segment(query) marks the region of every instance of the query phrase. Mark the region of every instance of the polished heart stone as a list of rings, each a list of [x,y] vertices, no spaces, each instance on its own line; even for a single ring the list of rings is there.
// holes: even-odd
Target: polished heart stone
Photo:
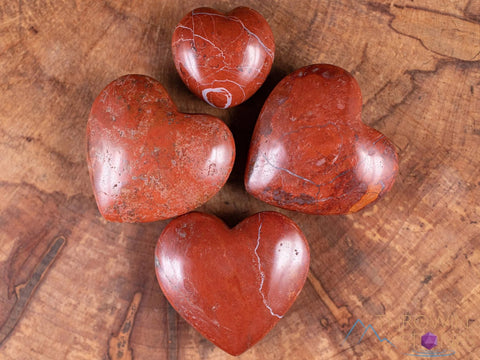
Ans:
[[[180,113],[170,99],[166,91],[159,82],[149,77],[140,75],[126,75],[112,82],[104,89],[94,101],[87,124],[87,154],[89,171],[98,208],[106,220],[122,222],[146,222],[169,218],[191,211],[205,202],[218,192],[227,180],[233,165],[235,153],[234,140],[228,128],[221,120],[209,115],[191,115]]]
[[[398,168],[396,152],[389,140],[380,132],[362,123],[361,118],[362,97],[357,81],[346,71],[333,65],[319,64],[301,68],[284,78],[275,88],[266,101],[260,114],[252,138],[245,177],[245,185],[248,192],[263,201],[282,208],[313,214],[345,214],[358,211],[381,196],[392,187]]]
[[[265,80],[270,71],[273,62],[275,48],[273,34],[266,20],[257,12],[246,7],[238,7],[225,15],[213,9],[201,7],[192,11],[183,18],[174,30],[172,41],[172,47],[175,65],[180,77],[190,90],[209,104],[219,108],[228,108],[242,103],[255,93]]]
[[[249,217],[232,229],[228,228],[222,221],[211,215],[195,212],[172,220],[164,230],[158,241],[155,252],[155,268],[158,281],[167,299],[183,318],[208,339],[225,351],[233,355],[239,355],[259,341],[284,315],[293,303],[304,285],[309,267],[309,249],[306,239],[295,223],[285,216],[275,212],[263,212]]]

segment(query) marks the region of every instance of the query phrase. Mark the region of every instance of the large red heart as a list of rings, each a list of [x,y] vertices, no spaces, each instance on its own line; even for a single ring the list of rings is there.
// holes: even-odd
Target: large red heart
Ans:
[[[228,228],[222,221],[211,215],[194,212],[172,220],[164,230],[159,239],[155,253],[155,267],[158,281],[166,297],[183,318],[207,338],[225,351],[233,355],[239,355],[260,340],[284,315],[293,303],[301,290],[306,279],[309,266],[309,250],[307,242],[297,225],[285,216],[275,212],[263,212],[249,217],[232,229]]]
[[[169,218],[191,211],[211,198],[225,183],[233,166],[235,151],[234,140],[228,128],[221,120],[209,115],[190,115],[179,113],[165,90],[159,82],[149,77],[140,75],[126,75],[112,82],[104,89],[94,101],[88,121],[87,128],[88,166],[98,207],[104,218],[111,221],[128,222],[146,222]]]
[[[194,10],[187,14],[175,28],[172,39],[172,47],[175,65],[180,76],[189,89],[199,97],[211,105],[220,108],[228,108],[239,104],[246,100],[255,93],[265,80],[271,68],[274,57],[275,46],[272,32],[266,20],[257,12],[246,7],[238,7],[225,15],[213,9],[202,7]]]
[[[398,169],[397,156],[393,146],[383,134],[361,122],[362,99],[360,89],[356,81],[347,71],[332,65],[320,64],[301,68],[284,78],[271,93],[264,105],[257,122],[251,144],[245,178],[246,190],[261,200],[282,208],[315,214],[343,214],[358,211],[391,189]]]

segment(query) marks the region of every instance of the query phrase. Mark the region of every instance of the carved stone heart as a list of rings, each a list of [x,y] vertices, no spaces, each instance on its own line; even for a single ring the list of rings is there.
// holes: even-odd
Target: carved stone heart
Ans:
[[[218,192],[227,180],[233,165],[235,153],[234,139],[228,128],[221,120],[209,115],[190,115],[179,113],[165,90],[159,82],[146,76],[138,75],[126,75],[112,82],[100,93],[93,103],[87,126],[87,159],[92,184],[98,207],[104,218],[111,221],[128,222],[146,222],[169,218],[191,211],[205,202]]]
[[[250,148],[245,179],[245,185],[248,192],[263,201],[282,208],[314,214],[343,214],[358,211],[381,196],[392,187],[398,168],[396,151],[388,139],[381,133],[361,122],[362,99],[360,89],[354,78],[346,71],[336,66],[322,64],[304,67],[287,76],[277,85],[264,104],[255,128]]]
[[[225,15],[211,8],[197,8],[186,15],[175,28],[172,40],[172,49],[176,68],[183,81],[191,91],[211,105],[220,108],[228,108],[242,103],[255,93],[265,80],[271,68],[274,57],[275,46],[272,32],[266,20],[257,12],[246,7],[238,7]]]
[[[213,343],[232,355],[239,355],[260,340],[284,315],[293,303],[304,285],[309,267],[309,250],[307,242],[297,225],[285,216],[275,212],[263,212],[249,217],[232,229],[228,228],[222,221],[211,215],[193,212],[172,220],[164,230],[159,239],[155,253],[155,266],[158,281],[167,299],[183,318]]]

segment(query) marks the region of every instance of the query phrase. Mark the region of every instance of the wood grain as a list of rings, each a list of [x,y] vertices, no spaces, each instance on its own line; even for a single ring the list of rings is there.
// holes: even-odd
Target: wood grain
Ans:
[[[420,346],[420,336],[429,330],[439,336],[439,348],[454,350],[457,359],[480,359],[480,120],[480,2],[476,0],[435,0],[243,1],[44,1],[4,1],[0,3],[0,266],[0,359],[227,359],[232,358],[211,344],[174,313],[165,300],[154,277],[153,252],[156,240],[167,222],[144,224],[117,224],[105,222],[98,213],[89,181],[85,158],[85,127],[92,100],[109,81],[128,73],[142,73],[160,80],[182,112],[206,112],[226,121],[236,138],[237,160],[226,187],[199,210],[217,215],[231,225],[260,210],[277,210],[292,218],[302,228],[311,246],[310,278],[294,306],[265,339],[239,358],[245,359],[404,359],[413,346]],[[364,97],[363,120],[390,138],[399,152],[399,176],[391,192],[372,206],[349,216],[314,216],[275,209],[249,196],[244,190],[243,175],[251,133],[260,109],[271,90],[286,75],[300,66],[324,62],[338,65],[350,71],[359,82]],[[263,87],[246,103],[226,111],[212,108],[188,92],[175,71],[170,48],[171,35],[177,22],[192,8],[207,5],[225,11],[241,5],[250,6],[266,16],[276,38],[276,55],[272,71]],[[359,324],[344,341],[356,319],[374,327],[380,338],[388,338],[396,347],[381,341],[369,330],[358,343],[364,330]]]
[[[135,320],[136,314],[138,310],[142,297],[142,292],[136,292],[133,297],[128,309],[123,323],[117,334],[116,334],[109,339],[109,358],[112,360],[133,360],[133,353],[129,343],[131,334]]]

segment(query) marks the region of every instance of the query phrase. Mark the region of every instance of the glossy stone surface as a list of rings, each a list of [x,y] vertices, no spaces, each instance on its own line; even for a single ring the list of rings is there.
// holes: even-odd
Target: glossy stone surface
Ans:
[[[336,66],[321,64],[301,68],[284,78],[274,89],[263,106],[256,125],[251,143],[245,177],[245,185],[248,192],[263,201],[282,208],[313,214],[343,214],[355,212],[376,200],[391,188],[398,170],[397,157],[394,147],[382,133],[362,123],[361,118],[362,99],[360,89],[354,78],[346,71]]]
[[[159,239],[155,253],[155,267],[158,281],[167,299],[183,318],[208,339],[228,353],[238,355],[257,343],[284,315],[293,303],[304,285],[309,267],[309,250],[307,242],[302,233],[295,223],[285,216],[275,212],[262,212],[249,217],[232,229],[228,228],[222,221],[211,215],[195,212],[172,220],[164,230]]]
[[[178,112],[162,85],[157,81],[149,77],[140,75],[126,75],[112,82],[98,95],[93,104],[87,124],[87,158],[92,185],[99,210],[106,220],[122,222],[146,222],[169,218],[191,211],[211,198],[225,183],[233,166],[235,151],[234,140],[228,128],[221,120],[209,115],[189,115]]]
[[[211,8],[202,7],[193,10],[185,16],[175,28],[172,39],[172,49],[176,68],[183,81],[191,91],[211,105],[220,108],[228,108],[242,103],[255,93],[265,80],[272,66],[275,48],[273,34],[266,20],[257,12],[246,7],[239,7],[226,14],[221,13]]]

